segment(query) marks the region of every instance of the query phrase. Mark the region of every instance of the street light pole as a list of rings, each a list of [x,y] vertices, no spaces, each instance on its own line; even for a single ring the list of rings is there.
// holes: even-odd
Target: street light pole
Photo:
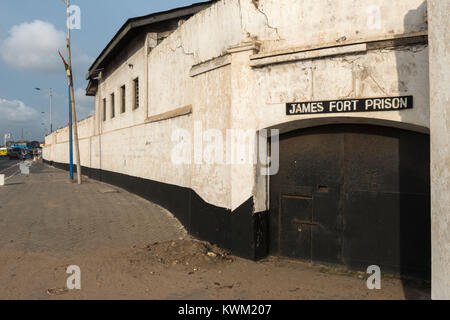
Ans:
[[[70,168],[69,166],[70,174],[70,180],[73,181],[73,126],[72,119],[71,102],[71,98],[70,85],[69,83],[68,89],[68,93],[69,113],[69,145],[70,143],[69,150],[69,158]]]
[[[53,131],[52,124],[52,88],[50,88],[50,133],[54,132]]]
[[[50,100],[50,135],[53,131],[52,124],[52,88],[49,89],[51,90],[47,90],[40,88],[34,88],[37,90],[49,94]]]

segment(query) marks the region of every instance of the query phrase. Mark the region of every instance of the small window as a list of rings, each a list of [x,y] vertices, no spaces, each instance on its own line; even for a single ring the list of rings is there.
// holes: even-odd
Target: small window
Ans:
[[[115,116],[115,97],[114,93],[112,94],[111,95],[111,118],[114,118]]]
[[[134,81],[134,109],[140,108],[139,107],[139,78],[136,78]]]
[[[106,106],[107,108],[106,103],[106,99],[107,98],[103,99],[103,121],[106,121]]]
[[[125,113],[126,111],[126,89],[125,85],[121,87],[121,113]]]

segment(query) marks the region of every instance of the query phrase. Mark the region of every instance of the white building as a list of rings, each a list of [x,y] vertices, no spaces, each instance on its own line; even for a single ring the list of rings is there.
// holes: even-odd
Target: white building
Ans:
[[[448,178],[449,166],[448,139],[435,141],[436,147],[447,152],[435,154],[432,170],[444,174],[446,185],[441,189],[433,186],[433,224],[430,213],[430,66],[428,21],[435,18],[435,40],[448,57],[448,35],[440,25],[448,22],[440,12],[449,8],[448,2],[430,1],[430,13],[424,0],[368,1],[284,0],[219,0],[128,20],[89,69],[87,94],[95,97],[95,115],[78,123],[81,160],[85,175],[123,187],[170,210],[194,236],[220,245],[243,257],[257,259],[271,253],[322,263],[343,265],[364,270],[370,265],[379,265],[383,271],[429,278],[433,266],[433,294],[435,298],[449,297],[449,267]],[[68,128],[63,128],[46,137],[44,159],[66,169],[68,161]],[[247,148],[252,150],[251,140],[266,131],[274,136],[261,144],[252,159],[245,159],[246,152],[230,158],[236,150],[232,134],[245,133]],[[448,67],[442,52],[435,52],[435,76],[442,72],[448,77]],[[440,82],[436,89],[436,108],[449,106]],[[448,138],[448,117],[445,109],[440,124],[439,135]],[[266,142],[271,150],[271,175],[264,174]],[[278,143],[272,128],[280,131]],[[431,256],[431,233],[433,237],[433,265]]]

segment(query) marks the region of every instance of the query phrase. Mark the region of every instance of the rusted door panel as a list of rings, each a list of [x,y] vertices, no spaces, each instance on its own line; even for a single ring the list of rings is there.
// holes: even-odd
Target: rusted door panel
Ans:
[[[313,209],[313,201],[311,196],[301,196],[281,195],[280,237],[280,254],[287,257],[296,258],[309,261],[311,258],[311,230],[313,227],[312,213]]]
[[[429,160],[429,136],[392,128],[369,126],[349,126],[346,130],[344,144],[345,148],[344,157],[344,202],[343,206],[344,228],[344,238],[343,256],[346,264],[362,270],[373,263],[381,266],[382,270],[428,278],[430,271],[430,241]]]
[[[343,135],[336,132],[335,128],[322,127],[305,130],[299,133],[284,135],[280,141],[280,169],[278,175],[270,177],[270,206],[271,210],[270,225],[271,240],[270,247],[272,253],[284,255],[282,247],[289,246],[287,240],[289,235],[283,235],[279,225],[280,221],[289,221],[296,217],[297,213],[295,209],[289,211],[285,208],[280,211],[280,195],[309,196],[313,199],[313,223],[321,222],[311,229],[313,233],[311,244],[311,254],[321,260],[330,250],[339,251],[340,241],[339,219],[342,220],[339,216],[340,186],[342,178],[342,169]],[[333,261],[339,261],[339,254],[333,254]],[[281,236],[286,240],[284,244],[279,243]],[[320,222],[314,217],[320,217]],[[332,244],[327,243],[332,240]]]
[[[398,206],[398,195],[392,194],[385,194],[377,192],[369,192],[359,191],[357,192],[350,192],[346,194],[344,221],[344,239],[343,252],[344,262],[347,266],[358,269],[364,269],[371,265],[379,265],[383,269],[388,266],[392,270],[393,266],[398,264],[398,259],[400,248],[400,244],[398,235],[399,227],[399,222],[396,214],[392,215],[392,211],[386,208]],[[391,216],[387,224],[384,215]],[[381,254],[384,248],[385,253]]]
[[[344,239],[343,254],[345,264],[355,269],[363,269],[370,265],[379,265],[385,271],[428,278],[430,270],[430,249],[428,240],[431,236],[428,228],[423,228],[430,225],[428,212],[429,204],[429,196],[412,194],[353,191],[346,195],[344,222]]]
[[[429,160],[430,156],[428,135],[393,128],[374,126],[355,126],[345,126],[344,145],[344,165],[345,188],[349,190],[392,192],[426,194],[430,194]]]
[[[420,275],[428,279],[430,266],[430,253],[429,136],[393,128],[365,125],[333,125],[306,129],[284,135],[280,141],[280,170],[278,175],[270,177],[270,245],[272,253],[286,255],[284,248],[292,255],[300,256],[294,248],[299,239],[291,222],[312,204],[312,222],[308,229],[310,236],[310,257],[302,252],[304,259],[319,262],[342,264],[364,270],[368,265],[377,264],[388,270],[405,274]],[[312,197],[306,208],[304,203],[289,198],[281,200],[281,195]],[[291,226],[290,231],[283,232],[283,224],[285,229]],[[306,246],[301,250],[306,251],[307,242],[301,242]]]
[[[312,229],[312,261],[319,262],[337,264],[342,264],[341,248],[342,244],[342,217],[340,213],[340,190],[339,186],[328,187],[328,193],[316,193],[313,198],[314,200],[314,205],[313,216],[317,226]]]
[[[430,214],[431,198],[429,194],[401,194],[399,201],[400,231],[400,272],[403,274],[418,276],[427,279],[431,279],[431,218]]]

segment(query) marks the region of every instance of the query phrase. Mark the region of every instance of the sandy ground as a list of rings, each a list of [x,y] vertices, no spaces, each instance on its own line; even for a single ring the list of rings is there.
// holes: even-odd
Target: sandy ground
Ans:
[[[383,277],[381,290],[368,290],[364,279],[366,275],[274,257],[257,262],[237,258],[209,244],[194,240],[189,237],[176,219],[160,207],[123,190],[94,181],[88,180],[81,186],[67,182],[67,173],[41,164],[33,166],[30,177],[18,176],[9,179],[7,185],[0,190],[0,299],[186,299],[193,300],[216,299],[390,299],[429,299],[429,290],[416,284],[389,277]],[[66,283],[69,276],[66,272],[68,265],[78,265],[81,270],[81,290],[67,290]]]
[[[336,270],[280,258],[272,257],[259,262],[254,262],[227,255],[218,250],[192,240],[177,240],[155,245],[141,245],[125,249],[99,249],[88,254],[76,255],[64,258],[40,253],[26,253],[10,250],[0,250],[1,263],[0,270],[0,299],[184,299],[194,300],[225,299],[286,299],[290,300],[305,299],[428,299],[429,295],[426,290],[403,285],[399,279],[383,278],[381,290],[368,290],[362,274],[354,273],[338,274]],[[66,290],[67,277],[66,270],[69,265],[78,265],[81,270],[81,290]]]

